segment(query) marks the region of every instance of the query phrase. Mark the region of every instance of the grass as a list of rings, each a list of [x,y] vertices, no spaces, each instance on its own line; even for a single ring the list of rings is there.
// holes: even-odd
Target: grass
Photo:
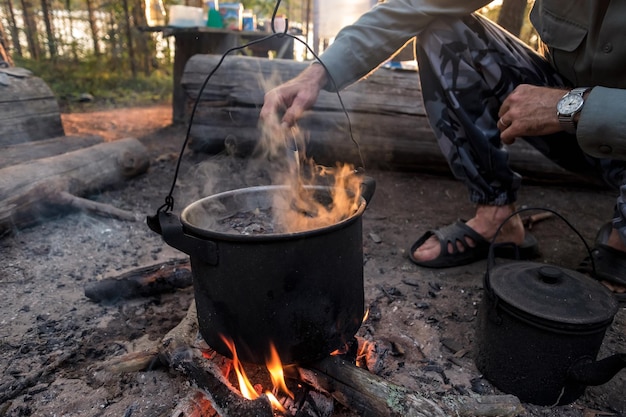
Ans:
[[[152,68],[150,74],[138,73],[137,77],[132,77],[130,70],[124,69],[122,65],[116,65],[112,62],[102,62],[95,59],[87,59],[79,61],[58,60],[50,61],[16,60],[15,65],[31,70],[35,75],[43,79],[53,92],[57,99],[62,112],[77,112],[101,109],[125,107],[142,106],[171,102],[172,90],[172,83],[171,64],[160,64],[161,68]]]

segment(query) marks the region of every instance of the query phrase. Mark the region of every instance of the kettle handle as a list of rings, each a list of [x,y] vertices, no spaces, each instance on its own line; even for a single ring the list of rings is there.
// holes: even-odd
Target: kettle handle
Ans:
[[[183,230],[183,226],[178,216],[170,212],[159,211],[156,215],[147,217],[147,223],[150,229],[157,233],[162,235],[164,241],[169,245],[187,254],[192,258],[196,258],[207,264],[214,265],[218,265],[218,256],[217,243],[207,239],[194,236],[188,234]]]
[[[548,208],[534,207],[528,207],[526,208],[518,209],[508,216],[499,226],[490,244],[487,260],[487,266],[483,281],[484,288],[493,299],[494,295],[490,285],[490,271],[495,263],[495,248],[511,245],[507,243],[495,243],[495,241],[505,223],[513,217],[523,212],[530,211],[544,211],[552,213],[559,218],[580,238],[586,249],[590,260],[593,273],[595,274],[595,264],[592,255],[591,249],[587,242],[579,231],[563,216],[554,210]]]

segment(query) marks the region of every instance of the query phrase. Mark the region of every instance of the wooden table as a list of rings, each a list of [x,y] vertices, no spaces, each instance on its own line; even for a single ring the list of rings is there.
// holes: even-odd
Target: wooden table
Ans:
[[[194,54],[222,54],[234,47],[242,45],[253,40],[258,40],[270,34],[266,32],[254,31],[238,31],[205,27],[189,27],[181,28],[165,26],[159,27],[143,27],[138,29],[143,31],[162,32],[165,37],[173,36],[175,40],[175,49],[173,75],[173,93],[172,102],[174,123],[187,123],[186,106],[186,96],[180,84],[186,63]],[[246,48],[251,55],[261,57],[268,57],[268,51],[275,50],[277,58],[293,59],[294,55],[293,49],[294,45],[293,37],[275,37]]]

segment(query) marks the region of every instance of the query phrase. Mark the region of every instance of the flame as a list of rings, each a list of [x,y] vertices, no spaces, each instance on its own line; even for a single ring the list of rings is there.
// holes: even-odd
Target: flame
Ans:
[[[294,399],[294,394],[287,388],[284,377],[284,370],[280,358],[276,349],[273,343],[270,343],[270,349],[271,355],[269,359],[267,360],[266,365],[269,372],[272,383],[275,389],[281,390],[291,398]]]
[[[262,134],[256,151],[258,155],[263,155],[267,160],[275,162],[272,171],[272,183],[286,185],[286,192],[276,194],[272,205],[275,225],[280,225],[284,232],[290,233],[315,229],[335,224],[351,216],[358,210],[361,200],[361,176],[356,174],[354,166],[350,164],[337,163],[335,167],[326,167],[316,164],[314,160],[306,156],[305,136],[296,126],[286,130],[276,119],[264,121]],[[321,185],[323,193],[319,193]]]
[[[252,400],[256,399],[260,396],[257,392],[247,376],[243,367],[242,363],[239,361],[236,349],[234,343],[229,339],[221,335],[222,340],[226,344],[232,355],[233,367],[235,371],[239,386],[240,391],[243,397],[247,399]]]
[[[243,364],[239,360],[234,342],[225,336],[221,335],[223,341],[231,352],[232,358],[232,365],[236,375],[240,391],[242,396],[247,399],[252,400],[259,398],[261,395],[255,388],[246,374]],[[294,394],[287,388],[284,376],[284,370],[279,356],[274,344],[270,342],[270,358],[266,361],[266,366],[270,374],[274,392],[281,391],[293,399],[295,398]],[[268,399],[273,408],[283,413],[287,411],[274,394],[270,391],[265,391],[264,393]]]

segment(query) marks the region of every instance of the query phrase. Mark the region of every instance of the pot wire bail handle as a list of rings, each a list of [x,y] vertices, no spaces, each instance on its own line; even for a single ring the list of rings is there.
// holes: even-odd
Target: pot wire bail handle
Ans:
[[[250,41],[242,45],[230,48],[223,54],[218,62],[205,79],[199,90],[192,109],[184,140],[177,161],[172,182],[164,203],[157,210],[155,215],[147,216],[147,223],[149,227],[157,233],[161,234],[161,229],[158,218],[160,213],[167,213],[173,211],[175,202],[173,195],[177,179],[180,171],[183,155],[189,141],[193,120],[203,92],[211,78],[221,65],[226,57],[232,52],[243,49],[255,44],[260,43],[275,37],[281,38],[287,36],[301,43],[314,57],[317,63],[323,66],[336,93],[343,112],[346,116],[350,138],[357,148],[361,163],[364,169],[365,165],[360,146],[354,137],[352,124],[347,110],[339,92],[335,81],[325,64],[321,61],[319,57],[306,42],[293,35],[287,33],[289,26],[289,20],[285,18],[285,23],[283,32],[277,33],[275,27],[275,20],[282,0],[277,0],[272,14],[271,23],[271,34],[255,40]]]
[[[495,264],[495,247],[502,247],[510,244],[507,243],[496,243],[495,240],[499,234],[503,226],[514,216],[527,211],[544,211],[552,213],[563,221],[580,239],[584,245],[588,254],[590,260],[593,273],[594,275],[596,272],[595,263],[592,254],[591,249],[587,242],[580,232],[563,216],[554,210],[548,208],[538,207],[527,207],[516,210],[506,218],[499,226],[494,236],[491,240],[487,259],[487,267],[484,276],[483,284],[484,288],[492,298],[498,299],[496,298],[490,284],[490,273],[491,269]]]

